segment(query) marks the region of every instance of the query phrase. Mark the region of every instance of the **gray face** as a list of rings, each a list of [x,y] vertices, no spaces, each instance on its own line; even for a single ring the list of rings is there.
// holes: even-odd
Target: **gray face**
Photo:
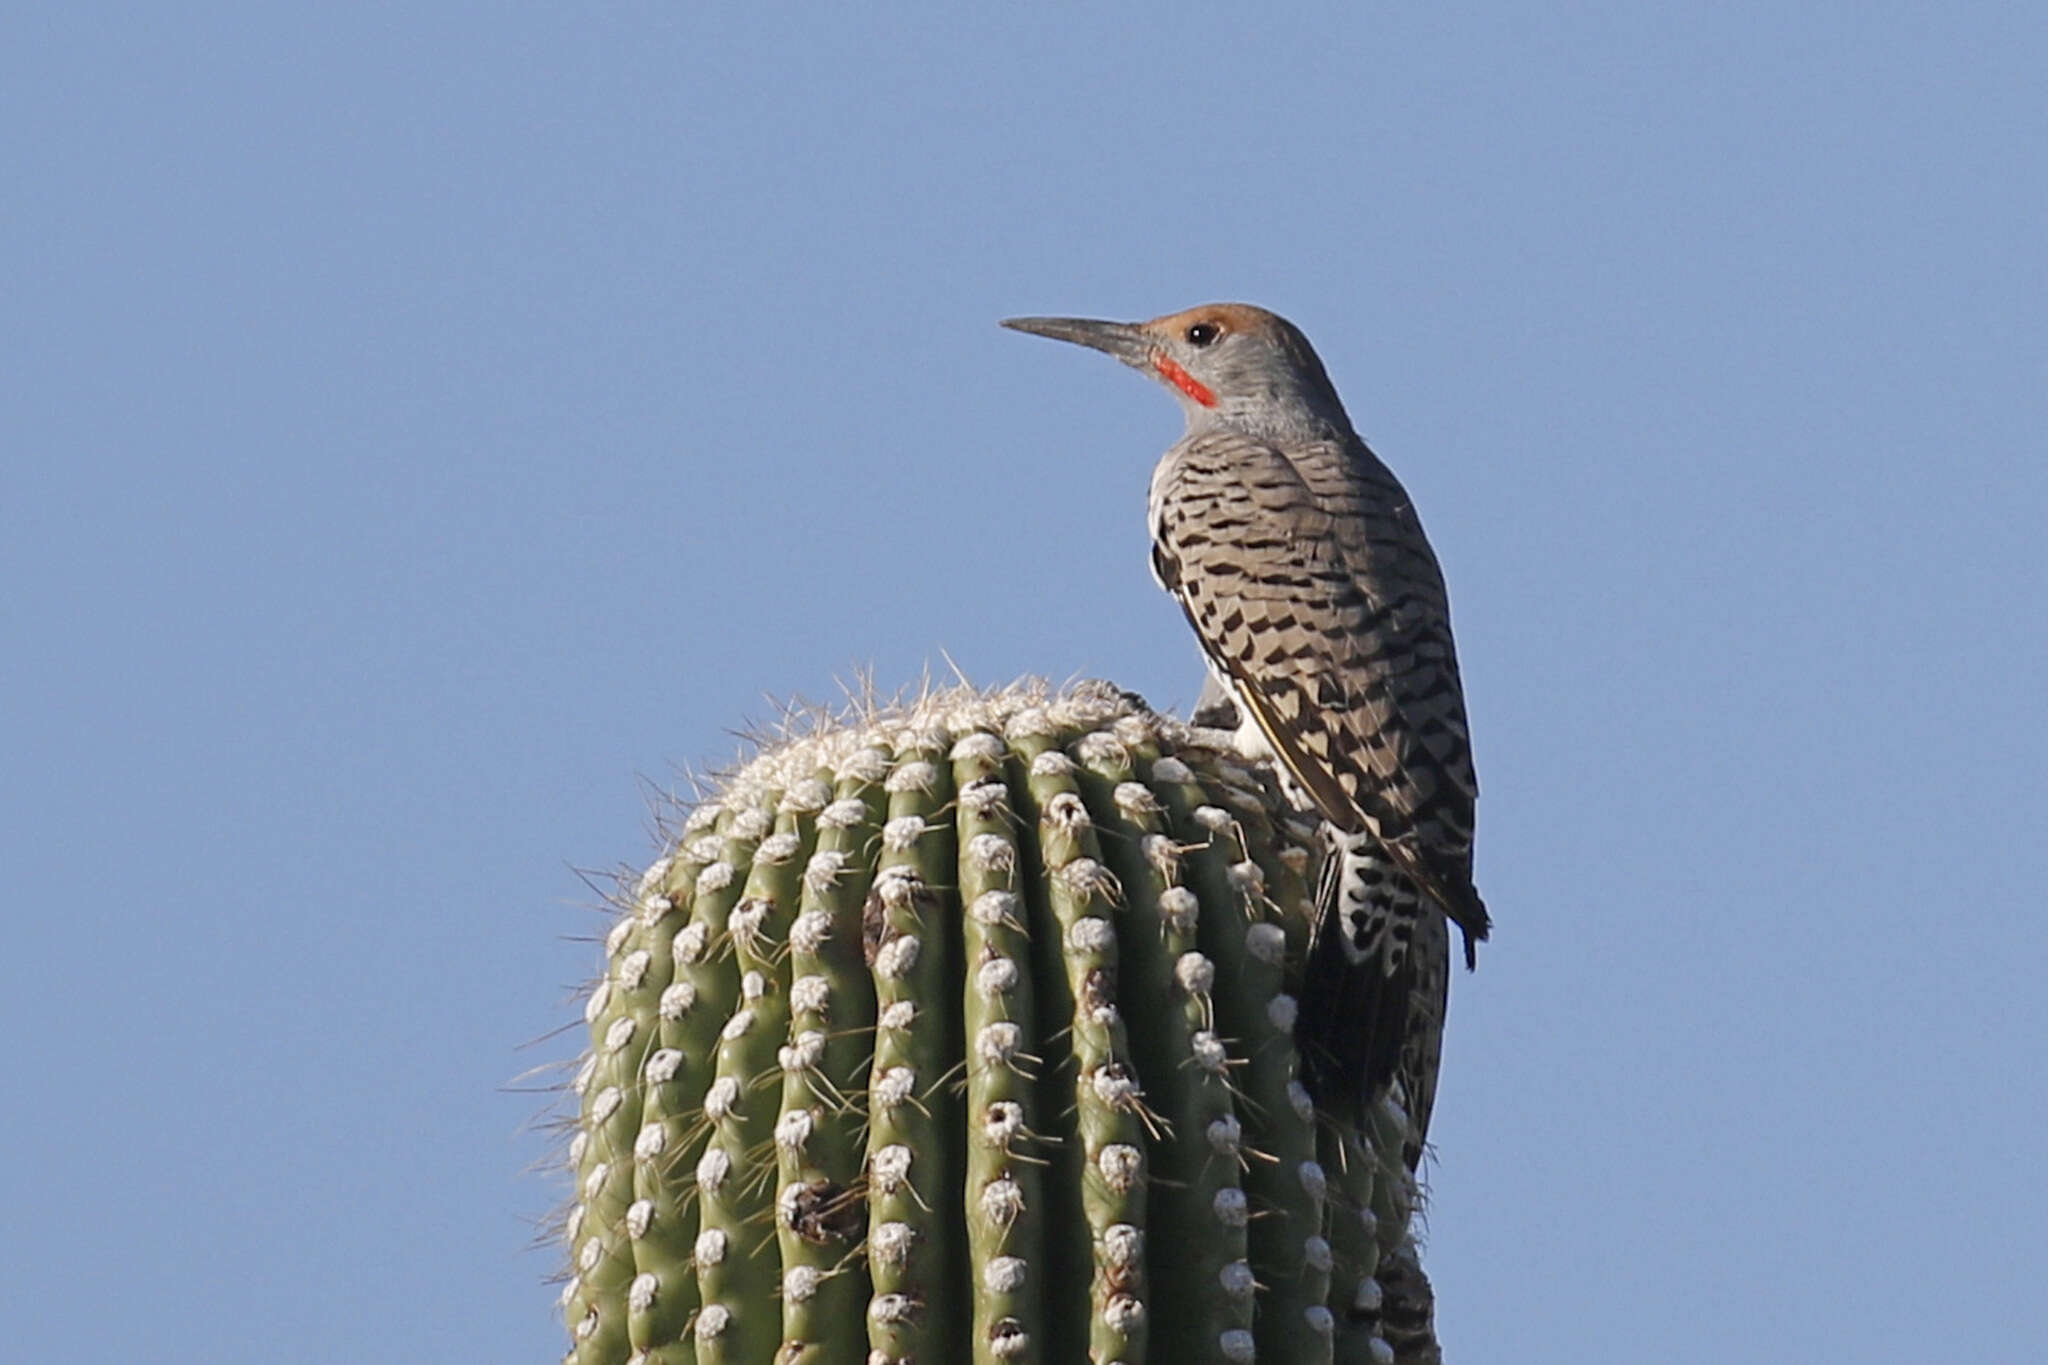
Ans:
[[[1254,431],[1305,433],[1324,430],[1349,431],[1343,408],[1314,352],[1300,332],[1283,318],[1247,304],[1205,305],[1138,324],[1074,318],[1018,318],[1004,321],[1006,327],[1098,349],[1158,379],[1179,397],[1191,428],[1217,423]]]

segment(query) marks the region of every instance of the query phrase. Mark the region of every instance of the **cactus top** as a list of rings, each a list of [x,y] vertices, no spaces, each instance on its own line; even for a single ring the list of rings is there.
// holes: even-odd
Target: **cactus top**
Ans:
[[[1304,951],[1312,826],[1295,817],[1270,778],[1107,683],[934,691],[913,705],[830,720],[767,745],[678,821],[674,844],[643,872],[622,878],[622,913],[586,1011],[594,1051],[578,1075],[571,1159],[578,1198],[564,1225],[572,1269],[562,1299],[576,1365],[788,1362],[1328,1361],[1379,1358],[1392,1322],[1428,1322],[1426,1282],[1407,1257],[1398,1285],[1374,1277],[1406,1252],[1414,1186],[1400,1156],[1407,1129],[1389,1108],[1386,1135],[1310,1106],[1290,1034]]]

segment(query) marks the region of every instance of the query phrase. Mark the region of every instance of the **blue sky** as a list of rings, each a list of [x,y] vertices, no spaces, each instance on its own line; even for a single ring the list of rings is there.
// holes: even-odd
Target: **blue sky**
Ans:
[[[1102,358],[998,331],[1017,312],[1143,317],[1219,297],[1266,303],[1309,331],[1366,435],[1414,492],[1451,582],[1482,781],[1479,876],[1499,924],[1476,975],[1458,980],[1437,1126],[1429,1260],[1453,1359],[2033,1361],[2048,1353],[2044,966],[2048,340],[2048,10],[2017,4],[1238,6],[425,5],[49,7],[0,20],[0,331],[0,526],[0,859],[14,890],[0,1007],[14,1044],[0,1264],[19,1359],[553,1360],[562,1341],[528,1225],[558,1197],[512,1076],[573,1051],[567,989],[595,965],[590,897],[573,872],[648,858],[647,790],[735,752],[730,728],[869,667],[889,687],[950,656],[974,677],[1108,675],[1166,705],[1192,700],[1198,656],[1145,570],[1144,485],[1178,423],[1168,398]]]

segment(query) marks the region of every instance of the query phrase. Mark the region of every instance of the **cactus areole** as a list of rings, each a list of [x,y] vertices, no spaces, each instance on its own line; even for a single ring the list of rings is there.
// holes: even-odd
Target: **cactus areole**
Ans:
[[[591,1049],[575,1077],[564,1313],[573,1365],[900,1365],[1435,1361],[1428,1291],[1409,1231],[1416,1189],[1401,1156],[1407,1125],[1395,1095],[1357,1124],[1316,1110],[1298,1079],[1292,1032],[1316,858],[1314,827],[1288,808],[1269,776],[1108,684],[939,691],[904,709],[865,713],[768,747],[683,818],[670,848],[623,891],[600,979],[585,1003]]]

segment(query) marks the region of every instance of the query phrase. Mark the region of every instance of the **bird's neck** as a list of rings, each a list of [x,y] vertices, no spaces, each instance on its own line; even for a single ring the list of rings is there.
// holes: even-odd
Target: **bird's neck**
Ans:
[[[1265,396],[1250,401],[1225,398],[1211,409],[1186,404],[1189,436],[1210,431],[1231,431],[1275,442],[1301,442],[1330,439],[1347,440],[1353,437],[1353,428],[1341,404],[1332,397],[1325,401],[1312,401],[1292,394],[1287,401],[1276,402]]]

